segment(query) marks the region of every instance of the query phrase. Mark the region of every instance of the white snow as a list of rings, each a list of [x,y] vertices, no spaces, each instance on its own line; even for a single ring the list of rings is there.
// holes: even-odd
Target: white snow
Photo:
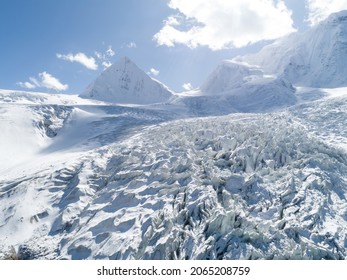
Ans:
[[[223,61],[210,75],[201,87],[201,89],[177,95],[176,99],[172,101],[175,104],[182,104],[188,107],[190,113],[197,115],[223,115],[235,112],[267,112],[276,110],[296,104],[295,88],[287,80],[273,76],[264,74],[261,68],[233,61]]]
[[[26,133],[41,140],[41,147],[34,141],[25,143],[32,154],[26,156],[27,164],[19,157],[22,153],[16,152],[17,165],[9,171],[1,171],[0,191],[1,207],[0,234],[2,255],[6,256],[12,245],[22,258],[59,259],[228,259],[287,258],[294,259],[345,258],[346,212],[347,164],[345,160],[347,137],[342,126],[347,118],[346,97],[342,93],[345,89],[325,90],[328,97],[315,101],[306,101],[285,111],[255,114],[238,114],[216,117],[181,119],[170,121],[171,113],[157,108],[127,107],[103,105],[42,105],[2,104],[1,108],[11,108],[3,116],[16,122],[17,131],[9,133],[3,146],[18,150],[21,144],[9,140]],[[46,134],[52,124],[57,135]],[[36,124],[46,120],[47,129]]]
[[[347,85],[346,76],[345,58],[347,54],[347,40],[346,36],[347,28],[347,11],[343,11],[332,15],[327,19],[303,34],[299,33],[295,33],[280,39],[274,43],[265,47],[258,53],[236,58],[237,61],[243,61],[263,68],[266,74],[272,74],[281,75],[294,84],[309,87],[326,87],[335,88]]]
[[[172,95],[168,88],[156,80],[153,79],[140,69],[128,58],[126,56],[105,70],[93,83],[89,85],[85,92],[80,95],[80,97],[94,99],[114,103],[143,104],[162,103],[168,101]]]
[[[214,94],[230,90],[241,87],[244,84],[251,81],[260,79],[263,75],[263,71],[258,67],[252,66],[245,63],[238,62],[234,61],[223,61],[212,73],[204,83],[201,87],[201,91],[207,94]]]

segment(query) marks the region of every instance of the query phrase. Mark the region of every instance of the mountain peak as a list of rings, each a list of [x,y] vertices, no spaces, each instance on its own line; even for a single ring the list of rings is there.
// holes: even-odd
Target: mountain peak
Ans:
[[[252,66],[244,62],[241,62],[229,60],[225,60],[220,64],[217,67],[210,75],[201,87],[202,91],[207,94],[213,94],[237,88],[243,85],[244,83],[257,76],[262,76],[263,72],[259,67]]]
[[[159,82],[151,78],[133,62],[128,57],[124,56],[119,60],[109,67],[91,84],[88,87],[80,96],[84,98],[89,98],[114,103],[146,104],[159,103],[168,101],[172,95],[168,88]]]
[[[129,57],[125,56],[121,57],[119,60],[112,65],[116,66],[122,64],[131,64],[136,65]]]
[[[322,22],[323,24],[326,23],[335,23],[333,24],[347,23],[347,10],[343,10],[332,14],[327,18],[327,20]]]
[[[145,74],[131,59],[126,56],[124,56],[121,58],[106,69],[105,70],[101,75],[104,75],[104,73],[118,71],[128,72],[126,71],[135,72],[133,71],[143,74]]]
[[[124,56],[119,60],[121,61],[132,62],[129,57],[125,56]]]

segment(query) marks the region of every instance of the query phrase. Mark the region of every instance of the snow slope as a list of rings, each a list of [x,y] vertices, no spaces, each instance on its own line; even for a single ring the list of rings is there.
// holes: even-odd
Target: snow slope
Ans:
[[[166,102],[171,98],[172,94],[168,88],[159,82],[149,77],[146,73],[141,70],[128,58],[124,57],[105,70],[93,83],[89,85],[85,92],[83,92],[79,97],[94,99],[114,103],[142,104],[161,103]]]
[[[25,244],[27,240],[34,240],[39,236],[44,238],[48,243],[42,242],[43,249],[53,253],[51,245],[51,236],[48,231],[56,221],[57,217],[60,213],[58,209],[59,199],[67,195],[65,187],[72,191],[65,206],[64,210],[70,212],[70,207],[77,208],[86,202],[79,202],[72,197],[77,194],[77,186],[70,182],[67,187],[63,182],[66,175],[59,175],[67,169],[82,165],[85,158],[89,158],[89,153],[95,149],[120,141],[124,135],[131,136],[132,130],[171,119],[174,114],[155,110],[136,108],[104,105],[99,102],[92,103],[74,96],[66,96],[62,95],[57,99],[56,95],[4,91],[0,90],[0,95],[5,102],[0,103],[1,119],[1,130],[5,132],[0,135],[1,146],[0,175],[0,195],[2,214],[0,218],[0,259],[17,244]],[[70,105],[53,104],[62,102]],[[32,104],[39,98],[38,104]],[[90,170],[91,175],[96,170]]]
[[[82,99],[75,95],[71,95],[47,93],[34,92],[22,91],[6,90],[0,89],[0,104],[11,104],[34,105],[48,104],[63,105],[78,105],[105,104],[105,102],[101,102],[94,100]]]
[[[72,107],[78,104],[81,106],[86,106],[91,104],[98,105],[98,102],[91,103],[90,101],[81,99],[73,95],[65,95],[4,90],[0,90],[0,116],[1,128],[0,141],[1,153],[0,170],[4,171],[13,169],[26,162],[30,162],[41,151],[52,145],[52,140],[70,119],[77,123],[79,118],[77,111],[79,109]]]
[[[347,54],[347,11],[343,11],[338,13],[333,14],[327,19],[303,34],[296,33],[280,39],[272,44],[265,47],[258,53],[236,58],[237,61],[243,61],[263,68],[266,74],[273,74],[282,76],[294,84],[302,86],[315,87],[339,87],[347,85],[347,71],[345,65],[345,58]]]
[[[244,84],[253,80],[259,80],[263,75],[263,71],[258,67],[249,65],[245,63],[230,61],[226,60],[221,63],[217,67],[210,75],[201,87],[201,91],[207,94],[214,94],[230,90],[241,87]]]

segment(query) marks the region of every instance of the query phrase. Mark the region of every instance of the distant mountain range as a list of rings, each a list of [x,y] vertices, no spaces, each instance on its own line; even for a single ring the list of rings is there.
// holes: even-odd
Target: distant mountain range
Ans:
[[[206,112],[210,114],[223,114],[237,111],[242,112],[250,112],[269,111],[295,104],[297,100],[294,94],[294,86],[328,88],[347,86],[347,68],[344,61],[347,56],[347,12],[343,11],[332,15],[327,19],[304,33],[295,33],[282,38],[267,46],[257,53],[234,58],[223,62],[212,72],[199,89],[192,92],[178,94],[171,91],[164,85],[158,81],[153,79],[140,69],[128,58],[124,57],[103,72],[80,96],[84,98],[89,98],[113,103],[148,104],[170,102],[174,104],[183,104],[200,115]]]

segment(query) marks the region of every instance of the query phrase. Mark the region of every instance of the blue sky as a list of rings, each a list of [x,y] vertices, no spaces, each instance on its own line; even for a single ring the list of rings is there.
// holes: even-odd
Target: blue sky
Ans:
[[[268,41],[292,32],[302,31],[322,20],[330,13],[347,7],[347,1],[321,0],[264,0],[260,1],[248,0],[189,0],[126,0],[0,0],[0,89],[20,89],[38,91],[60,91],[70,93],[79,93],[109,65],[124,56],[128,56],[142,69],[175,91],[183,91],[183,87],[188,88],[199,86],[218,63],[224,59],[229,59],[237,55],[256,51]]]

